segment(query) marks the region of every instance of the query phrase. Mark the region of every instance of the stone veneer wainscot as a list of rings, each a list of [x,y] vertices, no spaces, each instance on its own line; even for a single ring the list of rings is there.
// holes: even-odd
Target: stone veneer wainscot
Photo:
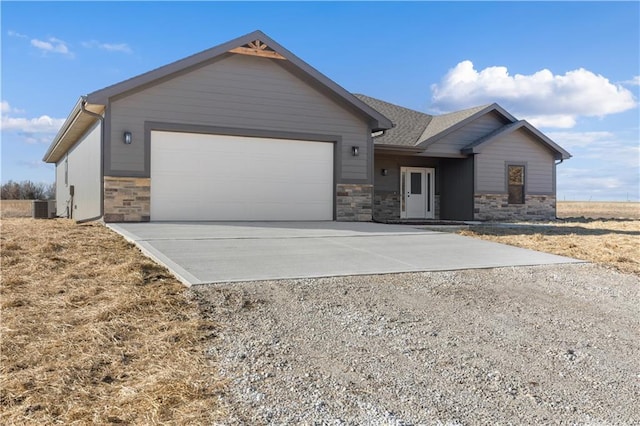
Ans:
[[[508,204],[508,194],[476,194],[474,198],[474,216],[475,220],[490,220],[494,221],[498,220],[513,221],[538,220],[552,220],[556,219],[556,197],[553,195],[525,195],[525,204]]]
[[[338,184],[336,187],[336,221],[372,221],[372,203],[373,185],[367,184]]]
[[[104,216],[103,218],[105,222],[148,222],[150,219],[150,178],[120,177],[104,176]]]
[[[374,199],[373,216],[374,220],[382,222],[393,221],[401,221],[400,217],[401,195],[396,191],[374,191]],[[440,195],[435,195],[434,198],[434,220],[438,220],[440,217]]]

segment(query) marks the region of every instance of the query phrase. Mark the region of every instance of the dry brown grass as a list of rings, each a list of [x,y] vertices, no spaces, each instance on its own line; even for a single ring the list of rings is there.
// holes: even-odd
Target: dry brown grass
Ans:
[[[104,424],[113,423],[136,424],[195,424],[210,423],[222,415],[216,403],[222,385],[205,354],[207,338],[214,332],[215,325],[201,317],[195,302],[188,299],[188,290],[131,245],[105,227],[97,224],[78,225],[65,220],[2,219],[2,241],[0,389],[0,424]]]
[[[5,218],[15,218],[19,217],[23,218],[32,216],[32,212],[33,200],[0,200],[0,217]]]
[[[621,218],[630,219],[640,219],[640,203],[636,202],[594,202],[572,201],[557,201],[557,216],[560,218],[578,218],[582,217],[596,219],[617,219]]]
[[[640,220],[607,220],[576,219],[568,221],[560,221],[544,224],[515,224],[511,226],[481,225],[472,227],[468,230],[460,231],[460,234],[498,242],[598,263],[606,266],[613,267],[621,271],[640,275]]]

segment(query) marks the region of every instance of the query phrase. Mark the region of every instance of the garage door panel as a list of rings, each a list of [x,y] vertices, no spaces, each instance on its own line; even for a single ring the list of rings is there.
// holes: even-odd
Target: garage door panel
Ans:
[[[151,220],[332,220],[333,216],[333,143],[181,133],[153,131],[151,138]]]

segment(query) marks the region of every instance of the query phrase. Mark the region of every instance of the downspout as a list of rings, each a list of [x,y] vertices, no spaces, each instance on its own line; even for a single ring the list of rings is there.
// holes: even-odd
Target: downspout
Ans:
[[[564,160],[562,157],[559,161],[560,162],[554,162],[554,171],[553,169],[554,175],[554,195],[556,198],[556,206],[557,204],[557,198],[556,181],[557,173],[556,169],[558,165],[562,164]],[[558,219],[557,212],[557,208],[555,217],[556,221]]]
[[[101,126],[100,135],[100,213],[98,216],[90,218],[77,221],[77,223],[82,223],[101,219],[104,215],[104,135],[105,128],[104,123],[104,116],[90,111],[85,108],[87,101],[87,97],[82,95],[81,107],[81,111],[87,114],[100,120],[100,128]]]

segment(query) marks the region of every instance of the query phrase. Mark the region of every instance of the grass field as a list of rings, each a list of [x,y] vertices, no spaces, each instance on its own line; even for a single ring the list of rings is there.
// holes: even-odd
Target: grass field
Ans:
[[[0,424],[203,424],[210,423],[221,416],[216,403],[220,385],[204,352],[216,325],[202,319],[196,304],[185,297],[188,290],[120,237],[101,225],[77,225],[67,220],[2,219],[2,250],[0,374]]]
[[[543,224],[515,224],[511,226],[498,226],[486,225],[474,226],[467,230],[460,231],[460,234],[512,245],[571,257],[597,263],[629,273],[640,274],[640,203],[568,202],[558,202],[557,209],[559,221]]]
[[[592,218],[616,219],[620,218],[627,219],[635,219],[640,220],[640,203],[636,202],[595,202],[573,201],[557,201],[557,214],[558,218]]]

